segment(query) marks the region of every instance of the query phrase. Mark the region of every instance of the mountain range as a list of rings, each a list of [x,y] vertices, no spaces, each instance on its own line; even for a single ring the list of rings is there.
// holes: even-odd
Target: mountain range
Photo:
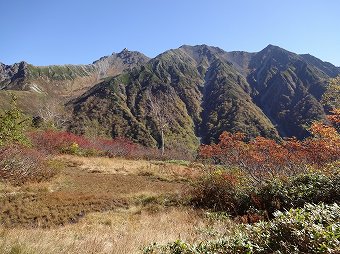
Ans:
[[[68,130],[79,134],[117,137],[122,135],[147,146],[161,145],[161,133],[160,129],[164,129],[167,147],[183,147],[194,149],[200,142],[207,143],[216,142],[220,134],[225,130],[234,132],[239,131],[246,133],[248,138],[263,136],[277,139],[294,136],[300,139],[308,136],[307,128],[313,120],[325,120],[325,110],[321,102],[321,98],[327,87],[329,79],[340,75],[340,68],[307,54],[299,55],[276,46],[270,45],[258,52],[252,53],[241,51],[227,52],[219,48],[205,45],[192,46],[184,45],[179,48],[169,50],[151,59],[141,53],[127,50],[104,57],[88,65],[71,65],[38,67],[23,62],[12,65],[0,64],[0,103],[3,108],[7,107],[9,99],[8,91],[12,91],[18,96],[19,104],[27,114],[37,115],[40,108],[51,100],[57,100],[71,116],[67,126]]]

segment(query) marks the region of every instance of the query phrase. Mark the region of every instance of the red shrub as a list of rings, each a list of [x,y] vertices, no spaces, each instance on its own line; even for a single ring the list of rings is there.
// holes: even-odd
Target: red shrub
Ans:
[[[58,153],[75,143],[80,147],[85,149],[89,149],[93,147],[90,141],[81,136],[76,135],[72,133],[66,132],[61,132],[50,130],[46,130],[48,131],[43,131],[31,132],[29,135],[32,142],[35,147],[40,150],[44,151],[48,153]]]
[[[107,156],[112,157],[131,157],[137,149],[138,145],[127,139],[122,137],[117,137],[119,138],[111,139],[112,140],[105,139],[101,139],[93,140],[93,144],[96,149],[106,154]]]
[[[128,139],[123,137],[118,137],[113,139],[95,138],[89,139],[83,136],[79,136],[72,133],[49,130],[45,131],[39,131],[28,133],[34,147],[48,154],[63,153],[68,153],[88,156],[91,155],[102,155],[112,157],[123,157],[135,159],[155,159],[159,160],[174,159],[192,159],[193,156],[185,150],[179,149],[166,150],[164,157],[157,148],[145,147],[135,143]]]
[[[118,156],[125,157],[132,157],[136,151],[139,146],[131,141],[125,138],[106,139],[102,138],[94,139],[88,139],[83,136],[79,136],[72,133],[66,132],[61,132],[49,130],[47,131],[43,131],[31,132],[29,135],[34,146],[38,149],[46,152],[47,153],[77,153],[85,155],[106,155],[112,157]],[[75,148],[78,151],[74,151]]]

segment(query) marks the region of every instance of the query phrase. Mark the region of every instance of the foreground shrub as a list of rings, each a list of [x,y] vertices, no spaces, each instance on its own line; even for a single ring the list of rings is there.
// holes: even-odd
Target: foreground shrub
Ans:
[[[301,174],[281,179],[269,180],[258,185],[252,187],[246,174],[236,171],[217,170],[208,172],[202,177],[198,179],[194,182],[190,193],[192,205],[199,207],[216,211],[223,211],[233,216],[242,216],[247,215],[251,216],[245,222],[252,221],[251,217],[255,215],[264,216],[263,219],[270,218],[276,210],[286,210],[291,208],[302,207],[307,203],[340,203],[340,177],[339,170],[334,170],[332,175],[328,175],[318,172]]]
[[[246,209],[245,206],[249,207],[250,200],[245,201],[247,198],[247,194],[241,186],[243,182],[242,176],[234,172],[228,172],[219,170],[217,171],[211,171],[207,173],[203,176],[195,181],[191,190],[190,197],[191,195],[191,201],[195,206],[214,210],[215,211],[223,211],[235,216],[244,213]]]
[[[20,146],[7,146],[0,148],[0,181],[10,182],[12,184],[16,185],[20,185],[27,182],[37,182],[48,179],[55,175],[56,171],[48,166],[47,159],[45,155],[38,151],[34,149]]]
[[[144,249],[144,253],[182,254],[215,253],[252,253],[256,254],[283,253],[340,253],[340,207],[336,204],[330,205],[318,204],[320,205],[307,204],[302,208],[293,209],[283,212],[275,212],[273,221],[265,222],[261,222],[251,225],[246,225],[240,224],[237,228],[223,234],[213,239],[197,243],[190,244],[180,240],[164,245],[160,245],[154,244]]]
[[[336,202],[336,203],[340,203],[340,177],[339,173],[334,172],[335,175],[330,175],[328,176],[324,174],[315,172],[311,173],[302,174],[288,178],[289,179],[269,181],[265,184],[256,188],[252,194],[252,205],[258,209],[267,211],[271,215],[274,211],[279,210],[288,209],[296,207],[301,207],[308,203],[320,203],[322,202],[328,204]]]

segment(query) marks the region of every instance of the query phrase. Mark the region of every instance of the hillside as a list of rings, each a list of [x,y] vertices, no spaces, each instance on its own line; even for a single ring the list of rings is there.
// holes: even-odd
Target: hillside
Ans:
[[[215,142],[221,133],[225,130],[234,132],[241,131],[252,137],[260,135],[277,139],[286,136],[294,136],[302,138],[308,135],[306,128],[312,121],[326,119],[320,100],[329,79],[340,73],[339,68],[315,58],[290,52],[276,46],[270,45],[258,53],[236,52],[226,52],[218,48],[205,45],[193,46],[185,45],[177,49],[166,51],[143,65],[118,76],[105,80],[69,104],[73,111],[74,119],[69,130],[83,134],[90,133],[95,129],[99,135],[110,136],[126,136],[138,142],[148,145],[160,144],[161,140],[157,124],[150,108],[150,102],[157,101],[165,107],[163,111],[166,118],[170,119],[166,135],[167,143],[192,147],[198,144],[198,138],[206,143]]]
[[[25,111],[31,114],[35,114],[37,109],[45,102],[51,99],[59,101],[62,104],[71,98],[80,95],[104,78],[117,75],[123,72],[124,70],[138,66],[148,61],[149,58],[138,52],[125,49],[122,52],[103,57],[91,64],[85,65],[68,65],[34,66],[25,62],[22,62],[11,65],[7,65],[0,63],[0,97],[3,101],[7,101],[7,91],[14,91],[19,99],[19,104],[22,104]],[[25,104],[25,97],[29,95],[36,103]]]
[[[248,82],[253,88],[253,96],[254,100],[261,108],[266,115],[276,124],[279,131],[282,136],[294,136],[301,138],[307,135],[306,127],[314,120],[321,120],[325,117],[322,105],[319,102],[327,84],[327,80],[331,77],[321,70],[321,65],[314,65],[304,60],[304,58],[296,54],[284,50],[278,47],[270,45],[252,58],[249,66],[253,70],[247,78]]]
[[[325,113],[320,101],[330,78],[340,75],[340,68],[310,55],[299,55],[270,44],[258,53],[239,51],[227,52],[217,47],[202,45],[192,46],[184,45],[177,49],[171,49],[151,59],[138,52],[132,52],[125,49],[119,53],[104,57],[88,65],[72,65],[37,67],[23,62],[9,66],[0,64],[0,96],[3,107],[7,106],[9,98],[8,91],[14,91],[19,98],[19,105],[27,112],[34,115],[41,106],[55,100],[60,104],[67,102],[66,113],[73,114],[68,129],[74,132],[89,135],[112,136],[110,137],[124,136],[148,146],[161,146],[161,126],[164,126],[166,146],[181,149],[195,149],[201,140],[205,143],[216,142],[223,131],[244,132],[250,138],[259,135],[276,139],[288,136],[295,136],[301,139],[309,134],[306,128],[312,121],[325,119]],[[154,112],[158,108],[158,117]],[[163,121],[162,125],[159,121],[159,116]]]

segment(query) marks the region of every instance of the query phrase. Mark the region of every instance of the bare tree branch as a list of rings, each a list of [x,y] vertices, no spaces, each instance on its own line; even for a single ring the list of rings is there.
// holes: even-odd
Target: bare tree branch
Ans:
[[[41,108],[39,109],[37,113],[40,118],[45,122],[43,123],[51,124],[53,127],[58,128],[63,128],[70,118],[66,116],[66,113],[62,102],[56,99],[49,99],[49,100],[45,102]]]
[[[155,122],[156,125],[161,137],[161,145],[162,155],[164,155],[165,145],[165,139],[164,135],[165,131],[169,126],[170,122],[170,117],[169,112],[170,104],[173,100],[170,91],[166,93],[166,94],[162,96],[162,94],[153,95],[149,90],[146,95],[147,97],[147,102],[149,113]]]

